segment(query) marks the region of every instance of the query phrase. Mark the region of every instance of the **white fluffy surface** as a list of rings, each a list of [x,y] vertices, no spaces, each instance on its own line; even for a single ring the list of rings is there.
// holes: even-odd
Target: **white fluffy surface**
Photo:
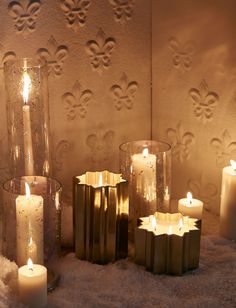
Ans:
[[[76,259],[73,253],[68,254],[58,262],[57,267],[61,274],[61,281],[59,287],[48,296],[48,307],[131,307],[191,307],[236,307],[236,297],[235,293],[236,283],[236,245],[235,243],[222,238],[217,235],[218,219],[208,214],[206,218],[208,222],[207,227],[203,227],[203,234],[201,242],[201,250],[200,265],[199,269],[187,273],[181,277],[176,277],[161,275],[154,275],[146,271],[140,266],[134,264],[131,257],[125,260],[121,260],[105,266],[98,265]],[[9,307],[16,307],[17,304],[4,283],[7,269],[4,274],[0,273],[0,307],[6,307],[9,300]],[[15,265],[9,262],[5,259],[1,258],[1,269],[3,264],[11,270]]]

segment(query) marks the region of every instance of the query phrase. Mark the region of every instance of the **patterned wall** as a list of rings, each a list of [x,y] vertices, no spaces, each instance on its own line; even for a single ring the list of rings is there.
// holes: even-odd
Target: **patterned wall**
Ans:
[[[8,150],[7,146],[5,93],[3,74],[3,66],[4,62],[15,58],[32,57],[42,61],[47,61],[49,68],[49,84],[51,139],[53,157],[53,176],[62,181],[64,211],[63,220],[64,236],[66,243],[71,239],[71,190],[72,176],[80,174],[88,170],[105,170],[119,171],[118,146],[125,141],[136,139],[149,139],[151,130],[150,122],[151,106],[150,80],[151,76],[151,18],[151,1],[141,0],[19,0],[16,1],[0,1],[0,16],[1,20],[0,35],[0,99],[1,103],[0,154],[0,179],[2,183],[11,176],[8,170]]]
[[[150,138],[150,116],[151,112],[150,91],[151,65],[150,53],[151,39],[151,2],[144,0],[41,0],[19,0],[17,1],[0,1],[0,15],[1,19],[0,36],[0,75],[1,125],[0,133],[1,153],[0,177],[1,183],[10,176],[7,167],[7,141],[3,73],[3,63],[9,59],[27,57],[33,57],[41,61],[47,61],[49,68],[49,82],[51,141],[53,152],[53,175],[61,181],[63,185],[65,203],[70,205],[72,176],[90,170],[97,170],[108,169],[114,171],[119,171],[118,146],[123,142],[135,139]]]
[[[153,138],[159,138],[172,144],[173,150],[173,172],[172,185],[173,197],[177,199],[184,196],[188,190],[192,191],[195,197],[203,200],[206,208],[215,212],[219,212],[222,167],[228,165],[231,158],[236,159],[236,42],[236,24],[235,20],[236,4],[234,0],[223,1],[219,0],[186,0],[180,1],[174,0],[159,0],[153,2],[152,12],[153,62],[153,110],[152,114],[153,128]]]

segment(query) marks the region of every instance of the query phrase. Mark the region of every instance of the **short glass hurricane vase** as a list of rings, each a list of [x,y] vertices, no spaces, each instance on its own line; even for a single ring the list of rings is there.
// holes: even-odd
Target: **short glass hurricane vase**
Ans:
[[[129,183],[129,228],[132,235],[139,219],[139,218],[154,214],[156,211],[163,212],[169,212],[171,187],[171,146],[168,144],[163,142],[152,140],[139,140],[125,143],[120,146],[120,170],[124,179],[126,179]]]
[[[20,266],[27,264],[28,257],[32,259],[33,263],[43,264],[52,267],[53,262],[60,256],[61,232],[61,184],[56,180],[51,178],[39,176],[24,176],[10,179],[3,184],[3,217],[2,234],[3,238],[2,245],[2,253],[8,258],[15,261]]]

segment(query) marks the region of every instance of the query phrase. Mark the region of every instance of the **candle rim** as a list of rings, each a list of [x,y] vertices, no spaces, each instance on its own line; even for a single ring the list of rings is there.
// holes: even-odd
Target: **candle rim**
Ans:
[[[39,277],[44,275],[46,271],[47,274],[47,269],[44,265],[38,264],[34,264],[34,266],[33,270],[29,269],[27,264],[18,268],[18,273],[22,275],[22,276],[31,277]],[[40,268],[40,273],[39,271]]]
[[[187,207],[189,208],[198,206],[203,205],[203,201],[199,200],[201,199],[192,198],[192,202],[190,206]],[[188,199],[186,198],[181,198],[181,200],[180,198],[178,202],[179,204],[182,200],[184,202],[185,200],[187,204],[188,203]],[[197,202],[201,204],[200,205],[196,205],[196,203],[194,205],[194,201],[198,201]],[[188,206],[186,205],[184,204],[184,206]]]

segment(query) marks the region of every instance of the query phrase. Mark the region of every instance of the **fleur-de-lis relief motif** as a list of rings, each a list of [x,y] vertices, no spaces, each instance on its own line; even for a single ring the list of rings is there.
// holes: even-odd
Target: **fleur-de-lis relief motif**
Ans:
[[[67,155],[71,150],[72,146],[70,142],[66,140],[61,140],[56,146],[53,159],[53,164],[56,171],[61,171],[63,168],[64,161]]]
[[[77,31],[79,27],[80,27],[84,26],[86,21],[87,15],[86,15],[91,2],[90,0],[61,0],[61,7],[65,14],[68,27],[74,29],[72,30]]]
[[[190,132],[185,132],[184,130],[181,122],[180,121],[177,125],[176,129],[170,128],[167,129],[167,135],[171,143],[172,147],[172,151],[173,157],[182,163],[184,161],[189,159],[191,146],[195,143],[195,139],[194,135]]]
[[[219,101],[219,97],[218,96],[215,92],[209,91],[208,85],[207,84],[205,80],[203,80],[200,84],[199,89],[195,88],[191,88],[189,92],[189,96],[190,96],[193,102],[194,112],[195,117],[203,122],[203,124],[207,122],[208,121],[212,120],[213,114],[213,110],[217,105]]]
[[[186,71],[190,69],[191,69],[193,57],[195,53],[195,47],[193,43],[193,42],[187,41],[182,47],[181,45],[177,39],[178,38],[172,37],[169,40],[169,46],[172,52],[172,58],[174,67],[179,68],[181,67]]]
[[[48,41],[48,49],[44,48],[40,48],[37,52],[39,59],[42,64],[46,62],[48,66],[49,70],[49,74],[54,74],[55,76],[59,76],[62,74],[63,70],[63,66],[64,62],[68,56],[68,51],[69,53],[68,47],[64,45],[59,45],[53,36],[52,35]]]
[[[216,155],[216,165],[220,167],[224,166],[229,164],[230,159],[236,159],[236,140],[232,142],[232,139],[227,129],[226,128],[222,134],[222,138],[213,138],[210,142],[210,144],[214,151]]]
[[[132,109],[133,107],[133,100],[135,96],[136,92],[138,88],[138,83],[135,81],[129,81],[127,75],[123,73],[120,80],[120,85],[116,84],[111,87],[111,93],[115,103],[115,107],[118,111],[122,109],[123,107],[128,109]]]
[[[210,210],[212,206],[214,206],[216,195],[217,197],[217,188],[215,184],[204,181],[202,174],[201,175],[199,179],[189,179],[187,183],[188,189],[193,193],[194,197],[198,198],[203,201],[205,209]]]
[[[117,22],[124,23],[132,18],[134,3],[136,1],[132,0],[112,0],[108,1],[110,2],[113,8],[115,19]]]
[[[8,62],[16,60],[16,54],[12,51],[3,52],[5,51],[4,45],[0,44],[0,70],[3,70],[4,65],[7,61]]]
[[[8,6],[8,12],[11,17],[13,17],[14,23],[15,21],[15,26],[16,30],[20,33],[27,31],[32,32],[35,30],[37,17],[40,11],[40,1],[36,0],[28,1],[26,0],[21,2],[19,1],[12,1]]]
[[[112,156],[112,150],[114,141],[115,133],[114,131],[110,130],[106,130],[105,131],[104,126],[101,122],[95,132],[87,136],[86,143],[89,148],[90,148],[91,154],[91,160],[93,163],[100,162],[108,161]]]
[[[82,90],[82,88],[79,82],[77,80],[72,88],[72,92],[66,92],[62,97],[62,102],[64,103],[66,111],[67,111],[67,119],[70,121],[75,119],[77,115],[77,113],[80,118],[85,118],[87,113],[87,108],[91,100],[93,95],[91,91],[87,89],[86,90]]]
[[[113,50],[115,46],[115,39],[111,37],[106,38],[104,33],[102,29],[99,29],[95,40],[89,40],[86,45],[86,50],[90,58],[91,62],[90,62],[94,70],[95,70],[101,74],[103,69],[103,68],[108,69],[111,63],[111,55]]]

